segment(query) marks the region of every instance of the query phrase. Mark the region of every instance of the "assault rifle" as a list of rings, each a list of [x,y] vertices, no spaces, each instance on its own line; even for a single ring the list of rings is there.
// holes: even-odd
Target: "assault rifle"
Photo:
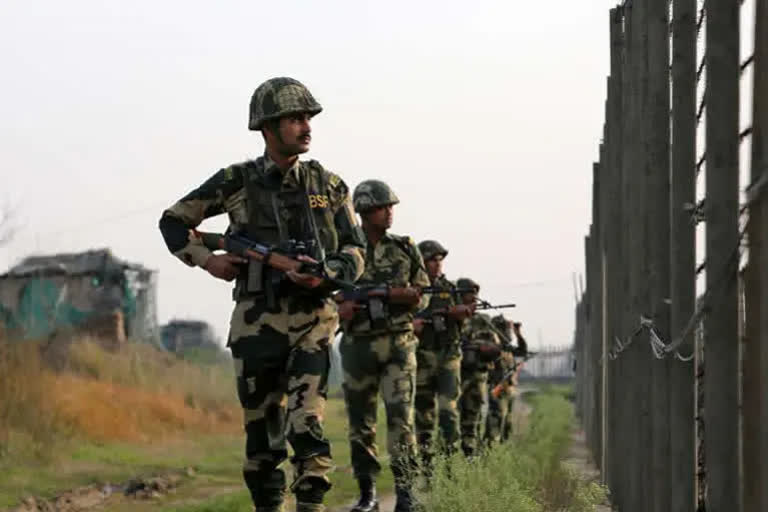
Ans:
[[[469,357],[477,360],[467,360],[467,364],[482,363],[492,363],[500,358],[502,351],[502,347],[496,343],[488,341],[471,341],[467,339],[462,339],[461,348],[467,359],[467,354],[471,354]]]
[[[497,385],[492,389],[491,393],[494,398],[498,398],[508,385],[508,382],[516,376],[522,368],[524,362],[538,354],[536,352],[527,352],[522,357],[522,361],[518,362],[516,359],[514,366],[504,374]]]
[[[458,305],[435,309],[418,315],[418,318],[422,319],[424,323],[433,325],[436,331],[442,331],[446,330],[445,317],[451,317],[457,320],[463,320],[470,317],[474,311],[473,305],[458,304]]]
[[[370,318],[373,321],[386,319],[385,303],[397,304],[409,306],[416,305],[423,294],[432,294],[445,292],[458,294],[472,292],[473,288],[455,288],[450,290],[440,287],[429,286],[425,287],[412,286],[404,287],[393,287],[386,285],[371,285],[369,286],[359,286],[352,288],[345,288],[334,295],[334,300],[339,304],[350,302],[355,303],[354,309],[368,309]]]
[[[495,310],[500,309],[512,308],[516,307],[516,304],[506,304],[494,305],[489,302],[479,298],[477,298],[476,301],[477,304],[475,308],[477,310],[487,310],[491,309]]]
[[[353,289],[346,289],[338,293],[334,298],[339,303],[348,301],[361,302],[369,301],[372,299],[379,299],[398,304],[412,304],[416,303],[421,295],[426,294],[434,294],[443,292],[459,294],[472,292],[475,289],[469,288],[457,288],[449,290],[439,287],[430,286],[424,287],[413,286],[405,287],[393,287],[386,285],[373,285],[369,286],[358,286]]]
[[[297,241],[288,241],[284,247],[270,247],[238,234],[230,234],[224,235],[220,234],[194,231],[194,236],[200,239],[205,247],[211,250],[222,250],[241,257],[258,261],[263,264],[284,272],[294,271],[300,273],[310,274],[325,280],[336,288],[354,288],[354,284],[328,276],[323,262],[307,262],[298,260],[295,256],[302,255],[308,255],[309,251],[305,243]]]

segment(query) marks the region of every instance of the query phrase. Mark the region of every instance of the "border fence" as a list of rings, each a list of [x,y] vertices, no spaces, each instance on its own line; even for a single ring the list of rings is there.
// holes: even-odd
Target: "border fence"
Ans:
[[[520,377],[520,381],[560,381],[564,383],[568,383],[572,382],[574,377],[573,368],[573,351],[571,346],[544,346],[531,352],[532,357],[525,362]]]
[[[597,163],[593,164],[592,220],[585,241],[585,288],[576,307],[575,352],[577,408],[591,450],[615,506],[622,512],[768,511],[768,225],[768,0],[627,0],[610,11],[610,75],[607,80],[604,130]]]

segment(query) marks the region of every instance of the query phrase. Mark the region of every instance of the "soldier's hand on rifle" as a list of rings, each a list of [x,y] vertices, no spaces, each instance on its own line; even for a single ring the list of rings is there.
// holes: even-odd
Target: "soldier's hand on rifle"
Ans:
[[[417,334],[421,333],[423,329],[424,325],[424,319],[422,318],[416,318],[413,320],[414,332]]]
[[[227,281],[231,281],[236,278],[240,271],[239,265],[247,262],[246,258],[227,253],[225,254],[214,254],[208,258],[203,268],[210,274],[215,277]]]
[[[463,320],[469,318],[474,313],[475,309],[475,305],[473,303],[472,305],[460,304],[448,308],[448,314],[452,316],[458,320]]]
[[[418,304],[421,297],[421,290],[417,287],[410,287],[391,288],[389,294],[389,300],[394,303],[412,306]]]
[[[360,310],[362,306],[354,301],[342,301],[337,307],[340,319],[344,321],[348,321],[352,319],[356,313]]]
[[[293,271],[288,271],[286,274],[290,280],[300,286],[310,289],[316,288],[322,284],[323,278],[315,275]],[[303,262],[316,264],[318,262],[309,256],[303,255],[298,255],[296,259]]]

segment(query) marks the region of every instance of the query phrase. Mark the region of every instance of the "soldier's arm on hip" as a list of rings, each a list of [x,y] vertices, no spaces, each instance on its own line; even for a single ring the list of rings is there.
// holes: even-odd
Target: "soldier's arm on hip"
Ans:
[[[242,184],[242,172],[238,166],[231,166],[219,171],[200,186],[189,193],[163,212],[158,225],[169,251],[189,266],[204,266],[212,252],[202,244],[201,240],[190,236],[190,230],[196,228],[207,218],[215,216],[227,211],[229,203],[238,196],[244,196]]]

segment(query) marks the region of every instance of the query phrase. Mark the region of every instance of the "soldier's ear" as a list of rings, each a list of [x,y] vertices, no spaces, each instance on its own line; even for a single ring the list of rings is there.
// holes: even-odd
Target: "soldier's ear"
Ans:
[[[262,134],[266,142],[268,139],[268,137],[279,138],[279,132],[280,118],[275,119],[270,119],[263,122],[261,129]]]

